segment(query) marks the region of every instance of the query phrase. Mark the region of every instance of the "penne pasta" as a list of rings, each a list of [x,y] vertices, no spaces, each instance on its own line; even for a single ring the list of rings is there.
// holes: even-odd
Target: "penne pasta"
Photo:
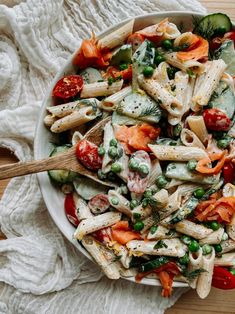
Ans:
[[[199,297],[203,299],[207,297],[211,289],[211,287],[213,272],[215,256],[215,251],[213,247],[211,254],[203,255],[202,258],[202,263],[201,265],[204,272],[200,273],[198,277],[197,283],[196,290],[199,296]]]
[[[182,233],[192,237],[199,240],[205,238],[210,235],[213,231],[214,230],[204,227],[203,225],[197,224],[188,220],[182,220],[182,221],[174,225],[175,229],[180,233]]]
[[[123,80],[118,80],[120,81],[113,82],[110,86],[109,83],[107,81],[94,83],[84,85],[80,95],[81,98],[93,97],[106,96],[114,94],[121,90],[123,84]]]
[[[132,259],[130,255],[129,257],[129,253],[126,247],[117,243],[115,243],[112,248],[114,251],[116,256],[118,256],[120,262],[124,268],[129,268],[131,260]]]
[[[149,144],[148,146],[154,154],[159,160],[180,161],[188,161],[192,159],[200,160],[200,159],[208,157],[206,151],[200,148],[196,147],[176,146],[159,145],[155,145]]]
[[[235,267],[235,252],[231,253],[226,253],[221,255],[223,256],[217,257],[215,259],[214,264],[217,266],[234,267]]]
[[[198,251],[193,253],[191,252],[189,252],[189,264],[188,268],[189,272],[192,272],[196,270],[201,268],[202,264],[202,260],[203,256],[202,254],[202,250],[200,247]],[[195,278],[189,281],[189,286],[194,289],[196,289],[198,278],[198,277]]]
[[[98,44],[98,48],[101,49],[107,48],[111,49],[118,46],[122,45],[129,35],[132,33],[134,24],[134,19],[132,19],[124,25],[116,30],[100,39],[99,38]]]
[[[109,155],[108,153],[110,146],[110,141],[113,139],[115,139],[113,128],[111,122],[108,122],[104,127],[103,145],[105,152],[102,163],[102,172],[105,173],[109,172],[111,168],[112,159]]]
[[[116,223],[121,220],[121,214],[116,212],[106,212],[108,213],[101,214],[97,216],[91,217],[80,222],[74,234],[74,238],[81,240],[86,235],[104,228],[112,225]]]
[[[149,176],[148,186],[152,186],[155,182],[157,177],[162,174],[162,171],[159,160],[157,159],[153,159],[155,160],[151,161],[151,165],[152,165],[151,169],[150,178]]]
[[[114,258],[113,254],[102,246],[97,242],[95,241],[93,237],[89,236],[85,236],[82,241],[82,243],[86,250],[90,253],[93,258],[101,268],[108,278],[113,279],[119,279],[120,277],[119,268],[116,263],[113,262]]]
[[[175,67],[185,72],[190,71],[191,71],[196,74],[200,74],[204,72],[205,67],[204,64],[194,60],[182,61],[177,58],[177,54],[178,53],[175,52],[166,54],[165,55],[166,62]]]
[[[130,202],[123,196],[116,191],[114,190],[109,190],[108,195],[108,197],[110,204],[120,212],[123,213],[129,217],[132,217],[132,212],[130,208]]]
[[[235,241],[235,214],[233,214],[230,224],[229,224],[226,226],[226,230],[230,238]]]
[[[224,197],[235,197],[235,185],[234,185],[230,183],[226,183],[223,188],[222,192]]]
[[[157,231],[153,232],[150,230],[147,236],[147,239],[150,240],[154,240],[169,239],[174,238],[179,234],[176,231],[172,230],[161,225],[158,225],[156,230]]]
[[[205,146],[203,144],[200,140],[195,133],[188,129],[184,128],[183,128],[180,135],[181,142],[186,146],[189,147],[198,147],[205,150]]]
[[[232,251],[234,251],[235,249],[235,241],[231,239],[224,241],[221,242],[222,252],[222,253],[226,253]]]
[[[85,137],[78,131],[75,131],[72,136],[72,140],[71,141],[73,146],[75,145]]]
[[[84,200],[76,193],[73,193],[73,197],[76,208],[78,220],[80,221],[85,219],[93,217],[93,215],[90,210],[88,206]]]
[[[56,119],[53,115],[49,114],[50,115],[45,116],[44,120],[43,120],[45,125],[49,127],[51,127],[54,123],[56,120]]]
[[[222,241],[222,237],[224,233],[224,229],[223,228],[219,228],[218,230],[211,233],[206,237],[200,240],[199,242],[201,245],[204,244],[218,244]]]
[[[100,108],[105,110],[108,111],[114,111],[117,107],[117,106],[124,98],[132,93],[132,89],[131,86],[128,86],[113,94],[112,95],[107,97],[103,100],[100,103]]]
[[[88,107],[84,107],[54,122],[50,129],[53,133],[60,133],[73,128],[77,127],[95,119],[99,115],[99,111],[97,109],[95,112],[91,106]]]
[[[200,140],[204,145],[208,140],[208,134],[203,117],[201,116],[189,116],[187,119],[187,121],[191,130]]]

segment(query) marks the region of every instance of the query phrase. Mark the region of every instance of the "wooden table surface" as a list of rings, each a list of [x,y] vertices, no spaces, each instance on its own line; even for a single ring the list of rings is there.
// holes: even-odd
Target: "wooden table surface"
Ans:
[[[167,310],[165,314],[192,314],[196,313],[215,314],[235,314],[235,291],[224,291],[212,288],[212,290],[209,296],[206,300],[199,299],[195,292],[192,290],[183,295],[173,307]],[[209,12],[223,12],[228,14],[233,21],[235,21],[235,0],[201,0],[200,2],[207,8]],[[13,154],[6,150],[7,149],[0,148],[0,165],[8,163],[12,163],[17,161]],[[9,180],[0,180],[0,197],[1,197],[7,184]]]

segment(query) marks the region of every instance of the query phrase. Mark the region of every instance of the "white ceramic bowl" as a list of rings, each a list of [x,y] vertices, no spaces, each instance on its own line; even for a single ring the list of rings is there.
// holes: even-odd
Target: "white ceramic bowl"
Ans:
[[[37,174],[42,194],[50,215],[58,227],[67,239],[74,244],[77,249],[88,258],[91,259],[90,255],[79,243],[79,242],[73,239],[73,234],[75,229],[68,220],[64,212],[64,195],[52,185],[46,172]],[[57,74],[50,86],[44,100],[40,113],[36,130],[34,145],[34,156],[36,160],[48,157],[52,149],[52,147],[50,143],[53,137],[52,133],[44,126],[43,120],[46,114],[46,107],[52,105],[51,93],[55,84],[63,75],[75,73],[72,63],[73,54],[70,58]],[[172,22],[179,26],[183,24],[187,31],[192,25],[192,16],[196,16],[201,17],[201,15],[190,12],[173,12],[155,13],[139,16],[135,18],[134,31],[138,30],[149,25],[157,23],[168,16]],[[116,29],[125,24],[128,20],[125,20],[105,30],[98,37],[102,37],[112,32]],[[156,286],[160,285],[159,281],[155,279],[145,278],[140,282],[143,284]],[[187,284],[179,282],[174,282],[173,287],[185,287]],[[135,282],[134,276],[126,279]],[[88,37],[91,34],[87,34]]]

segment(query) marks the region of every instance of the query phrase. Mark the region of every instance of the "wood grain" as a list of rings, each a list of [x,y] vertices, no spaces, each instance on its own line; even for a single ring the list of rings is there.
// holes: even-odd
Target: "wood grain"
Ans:
[[[235,314],[235,290],[231,291],[224,291],[212,288],[212,290],[208,298],[204,300],[199,299],[195,292],[191,290],[182,296],[174,306],[166,311],[165,314],[197,314],[201,313],[206,314]],[[235,0],[202,0],[200,1],[208,10],[208,12],[223,12],[229,15],[232,20],[235,21]],[[0,149],[0,165],[16,162],[18,160],[11,153],[4,149]],[[4,190],[9,180],[0,180],[0,198]]]

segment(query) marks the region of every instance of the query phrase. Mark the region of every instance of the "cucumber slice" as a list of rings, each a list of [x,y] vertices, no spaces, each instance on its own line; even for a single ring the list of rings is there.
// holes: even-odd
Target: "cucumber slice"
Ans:
[[[135,125],[141,123],[141,121],[137,119],[131,118],[127,116],[120,114],[115,111],[114,110],[112,117],[112,124],[115,125],[115,124],[118,125]]]
[[[97,69],[90,67],[87,68],[80,73],[81,77],[82,76],[85,83],[88,84],[94,83],[99,81],[103,81],[102,75],[101,74]]]
[[[230,119],[233,117],[235,109],[235,97],[234,93],[228,85],[224,81],[220,81],[220,82],[213,94],[208,104],[209,106],[213,108],[217,108],[223,110]]]
[[[76,191],[83,199],[88,200],[89,200],[95,196],[100,193],[104,194],[108,194],[107,193],[109,189],[108,187],[100,184],[88,178],[83,177],[77,179],[72,183],[74,183],[74,187]]]
[[[207,39],[209,39],[214,36],[218,35],[222,35],[222,34],[230,31],[232,27],[232,24],[230,19],[226,14],[220,13],[214,13],[216,14],[211,14],[204,17],[198,22],[196,20],[196,25],[193,31],[193,32],[198,34]]]
[[[188,170],[187,166],[185,163],[175,162],[176,163],[171,163],[167,165],[165,176],[169,178],[174,179],[185,181],[193,182],[201,184],[206,184],[211,185],[217,183],[219,180],[219,175],[202,175],[196,172],[192,172]]]
[[[53,182],[63,184],[61,183],[66,183],[71,182],[80,175],[75,172],[67,170],[51,170],[47,172],[50,178],[51,178]],[[69,145],[62,145],[64,146],[59,146],[54,148],[50,155],[50,157],[53,156],[60,154],[68,150],[71,146]]]
[[[235,76],[235,52],[234,45],[233,41],[229,40],[227,41],[225,41],[221,46],[215,53],[216,60],[217,59],[223,59],[224,61],[227,65],[226,72],[232,76]]]
[[[124,63],[129,64],[127,63],[131,63],[132,59],[132,46],[128,44],[122,46],[117,50],[116,50],[112,56],[111,61],[110,59],[110,64],[113,65],[119,65]]]

